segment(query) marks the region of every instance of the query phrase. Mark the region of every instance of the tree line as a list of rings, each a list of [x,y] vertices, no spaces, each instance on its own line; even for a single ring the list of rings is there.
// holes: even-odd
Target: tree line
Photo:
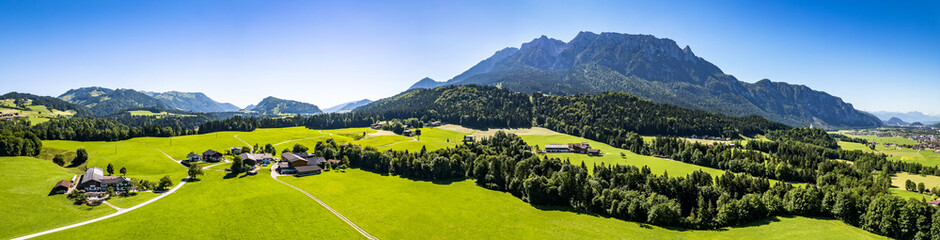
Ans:
[[[36,156],[40,153],[42,146],[41,140],[33,132],[29,131],[29,123],[26,121],[0,121],[0,156]]]

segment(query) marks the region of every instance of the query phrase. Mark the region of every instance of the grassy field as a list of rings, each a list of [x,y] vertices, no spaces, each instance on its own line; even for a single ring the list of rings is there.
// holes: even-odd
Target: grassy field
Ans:
[[[872,142],[882,143],[897,144],[905,144],[909,145],[913,144],[917,144],[918,142],[913,140],[902,137],[879,137],[875,135],[848,135],[851,137],[861,138],[866,139]]]
[[[863,144],[850,142],[840,142],[838,144],[843,150],[861,150],[867,152],[880,153],[887,154],[889,160],[919,163],[926,166],[940,166],[940,153],[935,153],[931,150],[916,151],[912,149],[906,148],[886,147],[882,145],[876,145],[875,150],[872,150]]]
[[[29,120],[31,125],[49,121],[52,118],[63,116],[70,116],[75,114],[75,111],[70,110],[68,111],[62,111],[49,109],[45,106],[41,105],[31,105],[31,101],[26,104],[26,110],[17,108],[13,99],[2,99],[0,102],[0,114],[16,113],[20,116],[25,117]]]
[[[868,239],[876,236],[834,220],[788,217],[769,219],[743,227],[712,231],[668,229],[560,209],[532,206],[506,193],[487,190],[467,181],[436,183],[389,177],[353,169],[346,173],[330,172],[316,176],[279,178],[313,193],[378,238],[389,239],[488,239],[497,238],[534,239],[556,238],[603,239],[697,238],[716,239],[741,238],[787,238],[800,237]],[[114,218],[43,237],[53,239],[87,238],[89,234],[101,238],[185,239],[250,238],[318,238],[329,239],[362,238],[357,233],[303,194],[270,179],[268,169],[263,169],[258,175],[224,179],[222,169],[229,167],[224,164],[207,170],[203,180],[187,184],[176,193],[145,207]],[[261,129],[250,132],[225,132],[168,138],[138,138],[115,142],[44,141],[44,146],[69,151],[79,148],[86,148],[91,155],[87,165],[103,167],[112,162],[116,168],[128,167],[129,177],[155,180],[167,174],[178,180],[185,176],[185,169],[160,153],[158,148],[179,160],[192,151],[199,153],[210,148],[222,152],[233,146],[246,146],[239,138],[251,144],[279,143],[278,150],[300,142],[312,149],[316,142],[332,138],[341,143],[353,143],[388,149],[416,151],[425,145],[429,150],[455,146],[468,133],[446,128],[424,128],[419,140],[365,128],[318,130],[295,128]],[[586,139],[554,133],[545,129],[516,129],[528,143],[541,145],[554,143],[587,142],[607,155],[595,157],[579,154],[549,154],[574,162],[583,161],[588,165],[601,164],[649,165],[654,172],[667,172],[675,177],[700,169],[716,176],[724,171],[674,161],[639,155]],[[48,221],[8,236],[22,235],[113,212],[111,208],[103,206],[92,208],[66,205],[89,213],[72,218],[57,219],[67,223]],[[132,198],[112,198],[109,202],[124,209],[157,196],[151,193],[140,193]],[[44,160],[28,158],[45,164],[70,177],[69,171]],[[48,199],[68,204],[63,196]],[[310,223],[311,227],[300,227],[293,223]],[[47,192],[53,181],[42,185]],[[9,198],[0,203],[14,202],[18,199]],[[46,220],[40,216],[31,223]]]
[[[828,239],[872,239],[880,237],[837,221],[794,217],[775,218],[757,222],[748,226],[712,231],[669,229],[550,207],[533,206],[507,193],[488,190],[477,186],[470,180],[447,183],[437,183],[386,176],[353,169],[345,173],[331,172],[316,176],[302,178],[280,177],[285,181],[310,192],[380,239],[612,239],[789,239],[797,238]]]
[[[188,183],[177,192],[147,206],[116,217],[80,227],[40,237],[40,239],[86,239],[90,236],[102,239],[299,239],[303,238],[322,239],[351,239],[362,238],[359,234],[310,198],[295,190],[275,181],[268,176],[270,170],[264,169],[258,175],[225,179],[220,171],[207,171],[200,181]]]
[[[915,183],[924,183],[926,188],[927,189],[931,189],[934,187],[940,187],[940,176],[924,175],[920,175],[912,174],[901,172],[902,173],[897,173],[892,176],[892,186],[904,189],[904,186],[907,180],[911,180]]]
[[[644,166],[649,166],[654,173],[660,173],[667,172],[673,176],[683,176],[697,170],[702,170],[714,176],[725,173],[721,170],[685,163],[678,161],[674,161],[636,154],[627,150],[612,147],[606,144],[582,138],[566,135],[556,134],[558,135],[525,135],[521,136],[529,145],[538,145],[541,149],[547,144],[561,144],[581,142],[588,142],[592,148],[600,149],[602,156],[590,156],[585,154],[567,153],[546,153],[547,156],[571,160],[572,164],[579,164],[583,161],[590,171],[593,171],[592,166],[604,163],[608,165],[614,164],[627,165],[632,165],[640,167]],[[626,154],[625,158],[620,155],[622,153]]]
[[[145,110],[134,110],[132,111],[128,111],[132,117],[133,116],[176,116],[187,117],[196,116],[194,115],[172,113],[170,113],[165,111],[159,112],[153,112]]]
[[[105,169],[110,162],[115,168],[115,174],[118,174],[120,168],[126,167],[128,172],[126,176],[136,179],[147,179],[153,181],[158,180],[164,176],[169,175],[175,179],[182,179],[185,175],[185,168],[179,164],[172,161],[155,149],[147,145],[135,142],[136,139],[113,142],[89,142],[67,141],[56,140],[52,141],[43,141],[43,148],[52,148],[66,150],[72,152],[79,148],[84,148],[89,154],[89,158],[85,166],[90,167],[95,166]]]
[[[4,180],[0,182],[0,211],[3,215],[0,219],[0,238],[11,238],[81,221],[115,212],[112,208],[105,207],[92,207],[75,205],[63,195],[48,195],[57,181],[70,179],[74,174],[46,160],[27,157],[0,157],[0,174]]]

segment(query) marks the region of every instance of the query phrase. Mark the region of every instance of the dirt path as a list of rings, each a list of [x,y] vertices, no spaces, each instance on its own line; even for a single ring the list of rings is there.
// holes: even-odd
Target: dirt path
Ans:
[[[118,211],[122,211],[124,209],[119,207],[118,207],[106,201],[103,201],[104,204]]]
[[[296,190],[306,195],[310,198],[314,200],[346,223],[351,227],[368,239],[373,239],[377,240],[379,239],[371,235],[351,221],[335,210],[322,201],[311,194],[299,188],[282,181],[276,177],[281,175],[275,171],[276,164],[271,167],[271,177],[275,180]]]
[[[238,137],[238,134],[234,135],[234,137],[235,138],[242,142],[246,145],[251,149],[251,153],[255,152],[254,151],[253,147],[245,141]]]
[[[124,209],[121,209],[106,202],[104,203],[118,210],[117,212],[104,216],[70,225],[40,232],[16,238],[14,238],[15,240],[24,239],[28,239],[48,234],[70,229],[82,226],[114,217],[147,205],[163,198],[175,192],[188,182],[189,176],[181,181],[178,185],[154,198],[132,207]],[[148,144],[144,144],[155,149],[166,156],[172,161],[179,162],[161,150]]]

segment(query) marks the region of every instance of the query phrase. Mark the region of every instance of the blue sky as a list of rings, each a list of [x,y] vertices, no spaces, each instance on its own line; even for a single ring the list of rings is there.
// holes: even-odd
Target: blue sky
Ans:
[[[936,1],[464,1],[335,1],[0,1],[0,92],[17,91],[56,96],[73,87],[98,86],[155,91],[200,91],[217,100],[245,106],[268,96],[304,101],[327,107],[343,102],[365,98],[376,99],[396,94],[423,77],[446,81],[504,47],[515,47],[543,35],[569,42],[579,31],[635,33],[673,39],[746,83],[766,79],[804,85],[833,94],[863,110],[916,111],[940,115],[940,4]]]

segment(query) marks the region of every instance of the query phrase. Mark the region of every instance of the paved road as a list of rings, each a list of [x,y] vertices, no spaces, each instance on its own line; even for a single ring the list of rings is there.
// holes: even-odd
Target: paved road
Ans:
[[[189,176],[173,188],[165,192],[154,198],[132,207],[124,209],[121,209],[114,213],[101,217],[78,223],[45,231],[24,236],[16,238],[13,240],[28,239],[40,236],[65,230],[81,226],[108,219],[131,211],[147,205],[151,203],[161,199],[173,193],[180,188],[189,180]],[[155,149],[160,152],[166,156],[171,160],[176,161],[170,156],[161,150],[148,144],[145,144]]]
[[[378,240],[379,239],[371,235],[351,221],[335,210],[322,201],[311,194],[301,189],[282,181],[276,177],[281,175],[275,171],[276,164],[271,167],[271,177],[275,180],[296,190],[301,192],[317,202],[322,206],[328,210],[342,220],[361,234],[368,239]]]

